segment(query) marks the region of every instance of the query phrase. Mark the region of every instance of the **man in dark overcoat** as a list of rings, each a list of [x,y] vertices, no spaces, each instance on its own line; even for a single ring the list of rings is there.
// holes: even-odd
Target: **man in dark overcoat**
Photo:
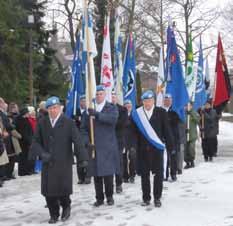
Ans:
[[[168,118],[168,122],[170,129],[172,137],[173,135],[174,147],[173,152],[167,152],[167,169],[165,169],[166,171],[166,180],[168,180],[169,174],[169,168],[172,181],[176,181],[177,179],[177,175],[176,177],[177,171],[177,156],[180,149],[180,143],[179,128],[179,124],[180,120],[178,114],[174,111],[172,109],[172,97],[168,92],[164,97],[164,108],[167,112]]]
[[[122,190],[123,174],[123,152],[125,145],[125,126],[128,119],[127,109],[123,106],[118,103],[117,96],[115,91],[113,91],[112,94],[112,103],[117,107],[119,115],[118,118],[116,126],[116,135],[118,143],[118,147],[120,164],[120,173],[115,175],[116,191],[116,193],[121,193],[123,189]]]
[[[105,194],[107,201],[108,205],[114,205],[113,192],[113,175],[119,173],[119,159],[118,146],[116,136],[115,127],[117,122],[118,116],[118,111],[116,106],[110,103],[105,100],[106,93],[104,88],[102,85],[98,85],[96,93],[96,100],[95,109],[89,108],[85,118],[84,116],[81,127],[82,134],[88,141],[90,133],[89,120],[90,116],[95,117],[94,124],[94,147],[88,146],[94,149],[95,157],[90,159],[90,165],[89,170],[91,176],[94,176],[94,180],[96,196],[96,201],[93,205],[97,207],[104,204],[104,196],[103,185],[105,188]]]
[[[38,123],[35,134],[32,146],[32,150],[33,154],[39,155],[42,160],[41,189],[41,193],[45,196],[50,215],[49,223],[57,223],[59,216],[59,210],[61,205],[63,210],[60,220],[65,221],[70,217],[71,205],[70,194],[72,194],[72,174],[73,154],[73,150],[77,157],[78,155],[78,161],[85,166],[87,163],[88,158],[78,130],[73,120],[66,117],[62,112],[59,97],[50,97],[46,102],[46,107],[48,110],[48,116],[43,117]],[[75,147],[72,149],[72,143]]]
[[[151,197],[150,172],[154,175],[153,188],[154,203],[155,207],[160,207],[161,203],[160,199],[161,199],[163,187],[163,150],[165,145],[161,148],[157,148],[151,140],[146,135],[147,133],[150,137],[152,131],[154,131],[158,138],[157,143],[165,142],[168,151],[172,152],[173,148],[173,142],[171,134],[168,123],[168,119],[166,111],[163,109],[155,106],[154,91],[149,90],[142,94],[142,98],[143,106],[135,111],[132,113],[132,117],[138,129],[138,133],[137,162],[137,172],[141,177],[141,184],[143,196],[143,201],[142,206],[146,206],[150,204]],[[144,124],[139,125],[135,116],[135,112],[140,110],[143,115],[144,119]],[[149,121],[150,131],[145,133],[143,131],[147,130],[148,126],[144,128]],[[140,127],[143,127],[141,131]]]
[[[77,110],[76,114],[74,118],[77,128],[80,129],[81,123],[82,118],[84,114],[86,111],[86,99],[85,95],[81,95],[79,99],[80,100],[79,105],[80,105],[78,109]],[[91,182],[91,177],[90,177],[88,172],[88,168],[84,167],[81,167],[77,164],[76,163],[78,179],[78,184],[90,184]]]
[[[135,138],[136,129],[131,117],[132,109],[132,104],[131,100],[127,99],[124,102],[124,106],[126,107],[127,111],[127,120],[125,124],[125,147],[123,155],[123,166],[124,164],[123,178],[124,182],[127,182],[134,183],[136,172],[136,153],[137,141]]]

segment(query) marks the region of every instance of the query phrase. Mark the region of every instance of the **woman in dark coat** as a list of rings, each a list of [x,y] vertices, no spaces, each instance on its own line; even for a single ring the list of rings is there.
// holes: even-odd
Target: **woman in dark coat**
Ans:
[[[216,112],[211,106],[211,101],[208,101],[205,105],[205,109],[200,113],[204,115],[204,128],[202,128],[202,136],[203,134],[202,142],[202,146],[204,158],[205,161],[212,161],[213,159],[214,154],[217,152],[217,147],[216,142],[217,144],[218,125],[219,116]]]
[[[32,161],[28,159],[29,150],[32,142],[33,132],[32,128],[27,118],[29,112],[26,106],[25,108],[21,109],[19,116],[17,117],[15,122],[16,130],[21,134],[22,138],[19,140],[22,151],[19,156],[18,169],[18,175],[21,176],[29,175],[33,174],[34,167],[32,165]]]

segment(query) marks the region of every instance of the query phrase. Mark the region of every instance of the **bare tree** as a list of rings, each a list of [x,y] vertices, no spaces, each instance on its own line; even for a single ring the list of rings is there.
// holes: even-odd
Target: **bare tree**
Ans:
[[[203,0],[169,0],[171,4],[172,4],[178,9],[172,13],[176,17],[177,25],[176,30],[179,35],[179,38],[182,44],[179,45],[179,47],[183,52],[185,56],[185,67],[187,63],[187,54],[189,34],[192,33],[192,39],[193,41],[213,26],[215,21],[219,18],[220,12],[218,8],[208,7]],[[205,48],[207,49],[216,47],[211,45]]]

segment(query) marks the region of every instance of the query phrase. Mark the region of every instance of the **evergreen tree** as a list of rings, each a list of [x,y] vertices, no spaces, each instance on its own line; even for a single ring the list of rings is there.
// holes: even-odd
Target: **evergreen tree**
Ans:
[[[0,96],[2,96],[9,101],[16,101],[20,103],[28,101],[29,83],[28,85],[29,63],[29,32],[32,32],[33,46],[32,44],[33,60],[34,94],[38,99],[42,99],[50,94],[54,94],[58,95],[65,94],[63,89],[64,83],[64,75],[62,69],[54,59],[55,51],[49,48],[49,37],[56,31],[49,31],[45,30],[43,21],[42,20],[45,14],[44,2],[39,3],[35,0],[0,0],[0,75],[1,79],[0,88]],[[27,22],[28,15],[34,15],[35,21],[34,25],[30,28]]]

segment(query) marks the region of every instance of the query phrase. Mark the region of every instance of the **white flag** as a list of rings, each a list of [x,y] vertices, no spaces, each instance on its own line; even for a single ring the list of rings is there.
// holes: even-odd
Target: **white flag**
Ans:
[[[115,25],[114,44],[114,78],[115,88],[114,86],[117,95],[117,99],[119,104],[123,105],[123,72],[122,53],[122,39],[120,31],[120,20],[118,10],[117,8],[115,11]]]
[[[103,48],[102,52],[101,69],[101,84],[105,86],[106,94],[106,100],[110,102],[112,101],[112,94],[111,94],[114,87],[113,75],[112,70],[111,49],[110,42],[109,23],[110,20],[109,15],[106,18],[104,29],[104,33]]]
[[[93,30],[93,26],[92,17],[86,6],[85,1],[84,3],[83,26],[83,61],[85,61],[85,65],[86,85],[86,93],[85,91],[86,97],[86,101],[87,107],[89,107],[93,108],[94,104],[93,100],[95,99],[96,91],[96,84],[95,73],[93,57],[97,56],[97,52],[94,33]]]
[[[163,103],[165,91],[165,82],[164,69],[163,54],[162,47],[160,50],[160,58],[158,72],[157,82],[156,93],[157,94],[156,97],[156,106],[161,107],[163,106]]]

